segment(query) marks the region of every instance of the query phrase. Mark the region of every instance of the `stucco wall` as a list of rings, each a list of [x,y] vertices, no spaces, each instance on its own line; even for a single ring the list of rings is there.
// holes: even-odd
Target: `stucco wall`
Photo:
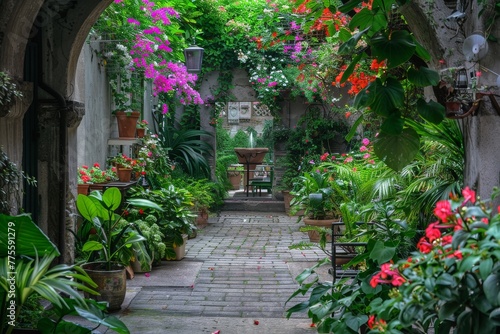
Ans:
[[[111,114],[111,96],[104,68],[99,62],[94,52],[100,48],[99,42],[95,41],[90,41],[89,43],[85,43],[81,55],[81,60],[77,69],[77,78],[84,78],[83,86],[76,90],[82,93],[85,98],[85,115],[77,130],[76,148],[78,165],[86,164],[90,165],[97,161],[104,166],[108,153],[108,139],[112,136],[111,129],[111,120],[115,118]],[[79,79],[77,83],[82,82]]]

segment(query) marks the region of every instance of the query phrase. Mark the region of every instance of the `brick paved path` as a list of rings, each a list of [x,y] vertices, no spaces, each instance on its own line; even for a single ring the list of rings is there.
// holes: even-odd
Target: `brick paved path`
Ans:
[[[162,284],[151,283],[137,287],[122,318],[127,323],[127,313],[143,314],[148,310],[154,311],[158,314],[193,317],[233,317],[259,319],[272,318],[283,319],[286,309],[305,299],[296,298],[285,306],[285,302],[298,287],[293,278],[325,255],[319,250],[291,250],[287,247],[294,243],[308,240],[307,235],[299,230],[301,224],[296,224],[296,217],[289,217],[283,214],[236,212],[225,212],[219,217],[210,219],[210,223],[206,228],[199,230],[196,238],[188,240],[186,257],[176,265],[196,265],[199,270],[193,283],[188,281],[184,284],[173,286],[156,276],[156,281]],[[307,319],[306,314],[293,316],[294,318]],[[155,269],[151,275],[155,275]]]

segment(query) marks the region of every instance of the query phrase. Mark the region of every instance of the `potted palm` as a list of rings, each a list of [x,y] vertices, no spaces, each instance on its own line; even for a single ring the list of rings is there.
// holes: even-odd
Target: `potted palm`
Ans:
[[[108,301],[110,310],[119,310],[124,299],[126,290],[126,278],[125,267],[129,265],[130,261],[134,255],[132,251],[137,244],[145,240],[132,223],[128,223],[123,217],[123,213],[117,214],[122,205],[122,195],[118,188],[112,186],[102,193],[98,191],[91,192],[88,196],[80,194],[77,198],[77,208],[84,220],[77,234],[85,241],[82,248],[82,252],[87,255],[87,263],[82,266],[98,286],[100,296],[94,297],[97,301]],[[136,198],[126,200],[126,205],[163,211],[158,205],[148,200]]]

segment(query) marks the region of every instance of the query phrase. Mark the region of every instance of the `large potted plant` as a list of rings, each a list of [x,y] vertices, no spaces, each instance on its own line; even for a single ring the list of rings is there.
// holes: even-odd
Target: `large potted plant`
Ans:
[[[33,321],[41,333],[59,333],[63,332],[84,333],[89,331],[78,322],[79,318],[83,318],[89,321],[104,325],[119,333],[129,333],[127,327],[118,319],[105,313],[106,305],[92,300],[83,298],[79,291],[95,294],[98,293],[93,289],[97,286],[79,265],[53,264],[60,254],[56,247],[31,219],[30,215],[11,216],[0,214],[0,239],[10,242],[0,243],[0,302],[2,306],[0,313],[0,332],[9,334],[17,331],[19,317],[29,306],[30,297],[37,297],[51,303],[51,315],[40,314],[37,321]],[[79,316],[69,318],[68,315]]]
[[[230,182],[233,190],[239,190],[241,186],[242,175],[243,175],[244,170],[244,166],[241,164],[233,164],[227,167],[227,175]]]
[[[126,290],[126,276],[125,269],[134,255],[132,251],[134,245],[145,240],[132,223],[128,223],[123,217],[123,212],[118,214],[122,204],[122,195],[118,188],[112,186],[102,193],[98,191],[91,192],[88,196],[80,194],[77,198],[77,208],[84,220],[78,234],[85,242],[81,251],[87,255],[87,263],[82,266],[97,284],[100,296],[93,297],[97,300],[108,301],[110,310],[119,310],[124,299]],[[160,207],[151,201],[138,199],[128,199],[126,203],[133,206],[155,210],[162,211]]]
[[[115,48],[109,50],[104,55],[114,106],[113,114],[116,116],[118,127],[119,138],[124,139],[128,139],[135,138],[137,122],[140,116],[139,108],[141,104],[137,102],[139,96],[142,96],[143,89],[141,83],[142,80],[137,73],[134,73],[134,65],[128,49],[125,45],[118,43]]]
[[[303,215],[300,215],[298,221],[302,220],[308,226],[303,230],[308,232],[309,238],[311,242],[318,242],[320,237],[319,229],[331,229],[331,224],[336,221],[339,221],[340,215],[340,205],[346,199],[337,183],[329,178],[329,174],[318,171],[306,172],[299,176],[295,188],[291,193],[294,197],[291,202],[291,214],[294,214],[303,209]]]
[[[144,198],[158,204],[162,209],[161,211],[150,208],[143,210],[143,215],[153,214],[157,219],[157,223],[164,237],[163,241],[166,246],[165,255],[165,259],[175,259],[180,260],[183,256],[178,252],[185,246],[188,235],[192,234],[195,229],[194,222],[196,216],[192,211],[194,204],[194,197],[188,190],[169,183],[171,181],[164,181],[159,189],[148,190],[140,187],[134,187],[129,193],[132,200],[136,198]]]

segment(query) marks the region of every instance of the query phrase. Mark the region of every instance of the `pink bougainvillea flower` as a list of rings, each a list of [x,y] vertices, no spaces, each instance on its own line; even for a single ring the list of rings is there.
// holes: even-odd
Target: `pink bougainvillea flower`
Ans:
[[[367,147],[363,145],[364,146],[361,146],[359,150],[361,151],[359,152],[363,152],[368,151],[368,148]]]
[[[363,159],[367,159],[371,157],[372,156],[368,153],[367,153],[363,155]]]
[[[362,144],[366,146],[370,144],[370,140],[367,138],[363,138],[362,143]]]
[[[149,29],[145,29],[143,32],[146,34],[158,34],[158,35],[162,34],[162,32],[158,27],[154,26],[150,27]]]
[[[435,216],[439,218],[442,222],[447,222],[448,218],[452,213],[451,208],[451,204],[446,200],[440,200],[442,201],[438,201],[434,210],[434,212]]]
[[[137,20],[133,18],[128,18],[127,21],[129,24],[138,25],[139,27],[140,23],[138,20]]]

